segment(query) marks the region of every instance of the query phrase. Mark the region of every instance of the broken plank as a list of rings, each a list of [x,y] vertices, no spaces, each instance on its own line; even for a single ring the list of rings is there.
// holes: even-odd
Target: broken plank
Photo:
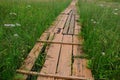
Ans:
[[[27,57],[24,61],[21,67],[19,68],[21,69],[30,71],[32,68],[35,62],[39,55],[39,54],[41,51],[44,45],[44,43],[36,43],[30,52]],[[40,38],[40,39],[44,40],[48,40],[47,39],[49,35],[48,33],[43,33],[41,37]],[[26,80],[28,76],[27,75],[23,75],[24,80]]]
[[[57,74],[63,76],[63,75],[66,76],[70,76],[71,74],[71,63],[72,59],[71,61],[72,51],[72,45],[62,45],[62,48],[61,49],[59,61],[57,70]],[[64,35],[63,38],[63,42],[72,42],[72,36],[70,35]],[[57,78],[56,80],[58,80]],[[61,80],[61,79],[60,78],[60,80]]]

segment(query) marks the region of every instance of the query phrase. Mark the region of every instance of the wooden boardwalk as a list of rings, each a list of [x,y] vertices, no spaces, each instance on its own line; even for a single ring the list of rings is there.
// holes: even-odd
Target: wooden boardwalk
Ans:
[[[78,17],[75,4],[76,4],[77,0],[73,0],[66,10],[61,13],[51,27],[43,33],[43,34],[37,42],[26,59],[25,60],[23,64],[17,72],[23,74],[24,74],[24,76],[23,80],[26,80],[29,74],[30,75],[38,75],[37,80],[74,80],[94,80],[92,76],[91,72],[86,66],[86,61],[88,60],[79,58],[74,58],[74,56],[79,56],[83,54],[82,48],[81,44],[82,44],[83,40],[82,38],[78,39],[78,34],[80,33],[81,27],[77,22]],[[36,60],[37,59],[40,52],[46,43],[48,43],[51,45],[48,45],[46,50],[45,50],[47,54],[46,57],[44,65],[39,73],[37,72],[32,72],[31,70]]]

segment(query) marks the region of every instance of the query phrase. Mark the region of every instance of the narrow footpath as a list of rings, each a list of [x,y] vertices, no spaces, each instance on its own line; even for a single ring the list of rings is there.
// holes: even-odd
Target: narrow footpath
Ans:
[[[18,73],[23,74],[24,74],[24,79],[22,80],[26,80],[29,74],[30,75],[38,75],[37,80],[94,80],[92,76],[91,72],[92,71],[87,68],[87,61],[86,59],[78,58],[77,56],[84,54],[82,50],[82,47],[83,39],[78,36],[81,30],[81,26],[78,23],[79,16],[77,13],[76,5],[77,1],[78,0],[73,0],[69,6],[60,14],[51,26],[51,27],[44,32],[33,48],[25,60],[22,66],[17,71]],[[43,47],[44,48],[44,52],[47,53],[44,65],[41,70],[40,72],[36,72],[32,71],[31,70],[33,66],[41,51],[43,51]],[[45,47],[46,43],[48,45]]]

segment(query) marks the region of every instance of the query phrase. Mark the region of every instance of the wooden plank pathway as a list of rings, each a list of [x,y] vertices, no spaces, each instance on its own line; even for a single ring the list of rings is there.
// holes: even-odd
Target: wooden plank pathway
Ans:
[[[37,80],[89,80],[94,80],[93,76],[92,78],[91,70],[87,69],[87,60],[85,59],[78,58],[74,58],[74,56],[79,56],[83,54],[82,47],[81,45],[83,41],[82,37],[78,39],[78,35],[81,29],[81,27],[78,23],[77,21],[79,17],[77,13],[76,7],[75,5],[77,1],[78,0],[73,0],[66,10],[61,13],[57,18],[56,20],[50,28],[44,32],[31,51],[28,56],[23,63],[23,65],[17,71],[18,73],[23,74],[23,79],[21,80],[26,80],[29,74],[30,75],[38,75]],[[45,60],[44,66],[42,68],[40,72],[36,72],[32,71],[31,70],[34,65],[34,64],[40,53],[40,52],[44,46],[45,42],[46,44],[50,44],[46,47],[46,50],[45,50],[47,54]]]

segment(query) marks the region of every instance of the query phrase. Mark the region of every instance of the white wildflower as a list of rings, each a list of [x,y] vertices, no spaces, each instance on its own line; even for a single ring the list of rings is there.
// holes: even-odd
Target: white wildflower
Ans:
[[[14,34],[14,37],[18,37],[19,35],[18,34]]]
[[[93,19],[91,19],[91,22],[95,24],[99,24],[99,22],[98,22]]]
[[[4,24],[5,27],[15,27],[15,24]]]
[[[105,7],[103,6],[105,5],[101,4],[98,6]]]
[[[11,15],[18,15],[14,12],[10,12],[12,13],[8,13]]]
[[[116,9],[113,10],[118,11],[117,7]]]
[[[94,21],[92,22],[95,24],[98,22]]]
[[[118,13],[114,12],[114,15],[118,15]]]
[[[15,24],[11,24],[11,27],[15,27]]]
[[[105,52],[102,52],[103,57],[105,54]]]
[[[16,26],[21,26],[21,24],[17,23],[16,22]]]
[[[32,5],[27,5],[26,9],[27,8],[30,8],[31,6]]]
[[[25,49],[23,49],[22,52],[25,52]]]

